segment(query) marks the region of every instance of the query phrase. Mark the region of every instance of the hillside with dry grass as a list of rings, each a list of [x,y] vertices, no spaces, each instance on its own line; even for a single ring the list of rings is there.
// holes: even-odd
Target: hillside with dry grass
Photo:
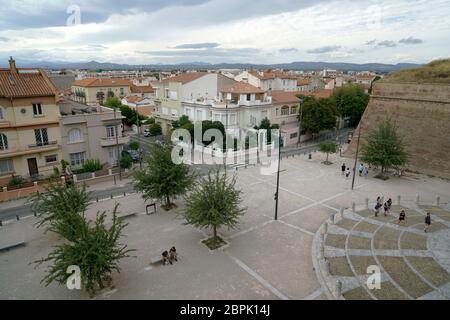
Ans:
[[[396,81],[407,82],[430,83],[441,83],[450,84],[450,59],[443,60],[437,60],[425,65],[418,68],[402,70],[388,75],[382,81]]]

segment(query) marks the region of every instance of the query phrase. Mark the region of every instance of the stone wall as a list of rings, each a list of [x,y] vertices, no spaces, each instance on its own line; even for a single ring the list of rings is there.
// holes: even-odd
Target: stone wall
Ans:
[[[385,119],[389,117],[397,123],[399,134],[404,137],[409,155],[408,169],[426,174],[450,179],[450,85],[388,82],[379,81],[375,83],[370,101],[360,123],[361,129],[361,145],[363,145],[369,131]],[[344,156],[353,157],[356,149],[359,126],[355,131],[354,137]]]

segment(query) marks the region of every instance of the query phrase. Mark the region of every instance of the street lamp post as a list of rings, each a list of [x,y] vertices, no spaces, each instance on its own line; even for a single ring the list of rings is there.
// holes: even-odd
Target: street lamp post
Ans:
[[[275,220],[279,219],[278,218],[278,213],[279,195],[279,181],[280,171],[281,153],[281,130],[280,128],[278,132],[279,134],[279,143],[278,158],[277,177],[277,181],[275,197],[275,202],[276,200],[275,207]]]
[[[354,190],[355,179],[356,175],[356,169],[358,157],[360,141],[361,131],[362,124],[360,121],[358,132],[357,146],[356,149],[354,165],[353,171],[352,184],[352,190]]]
[[[141,140],[141,136],[140,123],[138,109],[138,105],[136,102],[136,113],[137,121],[136,119],[137,125],[138,137],[138,141],[139,145],[138,150],[140,165],[140,170],[142,170],[142,155]]]
[[[116,145],[117,155],[119,171],[119,180],[121,180],[121,174],[120,157],[121,157],[120,153],[120,149],[118,141],[118,126],[116,114],[117,108],[114,108],[114,117],[115,127]]]

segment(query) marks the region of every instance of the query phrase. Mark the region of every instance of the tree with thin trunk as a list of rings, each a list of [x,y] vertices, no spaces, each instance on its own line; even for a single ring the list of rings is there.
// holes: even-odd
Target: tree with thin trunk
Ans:
[[[105,97],[104,92],[100,91],[96,93],[96,97],[99,104],[102,105],[103,105],[104,99]]]
[[[134,188],[138,191],[143,193],[143,199],[156,199],[162,202],[164,209],[169,210],[175,206],[172,202],[173,198],[184,195],[190,189],[194,183],[196,178],[195,174],[190,172],[189,167],[183,163],[173,163],[172,156],[173,145],[167,141],[164,145],[154,144],[150,147],[150,154],[146,159],[147,165],[145,169],[135,172],[133,176],[134,182]]]
[[[214,172],[210,171],[207,177],[202,177],[195,185],[194,189],[186,198],[186,208],[184,214],[187,223],[201,229],[206,228],[211,228],[213,232],[213,237],[203,242],[212,249],[216,249],[225,242],[217,236],[217,229],[224,226],[234,230],[239,222],[239,217],[245,213],[246,208],[240,208],[242,191],[235,188],[236,180],[236,175],[229,177],[226,172],[222,174],[219,169]]]
[[[319,144],[320,151],[326,153],[326,161],[323,163],[328,165],[332,164],[329,160],[329,154],[332,153],[336,153],[338,148],[338,145],[332,141],[324,141]]]
[[[408,158],[408,154],[405,149],[405,144],[402,137],[398,134],[396,125],[389,119],[387,119],[369,132],[367,143],[362,146],[362,152],[361,160],[370,164],[381,167],[380,178],[385,178],[384,173],[392,166],[400,167],[406,164]]]

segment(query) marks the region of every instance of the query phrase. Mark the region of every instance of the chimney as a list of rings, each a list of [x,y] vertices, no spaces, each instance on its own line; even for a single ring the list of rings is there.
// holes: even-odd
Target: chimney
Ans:
[[[10,69],[10,71],[13,73],[17,73],[17,69],[15,61],[11,55],[10,58],[9,63]]]

